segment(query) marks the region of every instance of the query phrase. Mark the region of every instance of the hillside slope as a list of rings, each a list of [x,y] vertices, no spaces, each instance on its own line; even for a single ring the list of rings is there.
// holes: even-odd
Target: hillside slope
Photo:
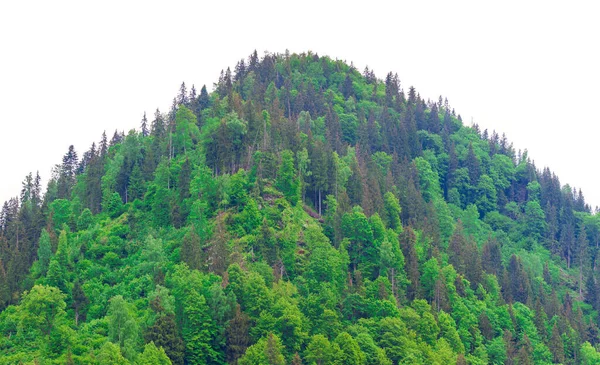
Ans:
[[[256,53],[221,74],[213,92],[182,87],[167,115],[157,110],[151,122],[144,116],[140,130],[114,134],[110,143],[105,136],[80,157],[71,147],[42,195],[39,177],[26,176],[20,198],[4,203],[0,221],[0,363],[156,364],[600,364],[598,319],[600,274],[596,261],[600,239],[600,214],[593,215],[582,194],[561,183],[549,169],[538,170],[525,153],[516,152],[504,136],[465,125],[446,100],[426,101],[412,87],[405,93],[396,74],[380,80],[368,68],[362,73],[343,62],[314,54],[267,54],[260,60]]]

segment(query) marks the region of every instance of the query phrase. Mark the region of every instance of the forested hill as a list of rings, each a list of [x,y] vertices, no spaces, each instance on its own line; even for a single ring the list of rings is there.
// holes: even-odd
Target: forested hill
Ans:
[[[267,54],[260,59],[255,53],[222,74],[212,93],[183,85],[169,112],[142,119],[141,129],[103,138],[80,156],[71,146],[42,194],[39,176],[26,176],[20,197],[3,204],[0,222],[0,364],[228,364],[600,364],[598,314],[600,307],[600,214],[593,215],[581,192],[565,185],[548,169],[538,170],[526,153],[517,153],[503,135],[466,126],[445,99],[426,101],[412,86],[406,91],[392,72],[381,81],[368,67],[362,73],[344,62],[312,54]]]

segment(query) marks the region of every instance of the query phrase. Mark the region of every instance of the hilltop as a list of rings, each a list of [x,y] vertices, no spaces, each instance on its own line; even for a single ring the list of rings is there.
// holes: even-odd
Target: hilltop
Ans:
[[[460,116],[443,97],[425,100],[413,86],[405,91],[396,73],[379,80],[371,69],[358,70],[344,62],[315,54],[267,54],[260,59],[256,52],[221,74],[212,92],[182,84],[169,112],[143,116],[139,131],[115,132],[110,141],[105,135],[80,156],[71,145],[43,194],[39,176],[26,176],[20,198],[5,202],[0,215],[0,358],[3,363],[160,364],[586,364],[600,363],[598,318],[600,215],[592,213],[581,192],[563,184],[550,169],[537,170],[526,152],[515,151],[505,135],[463,124]]]

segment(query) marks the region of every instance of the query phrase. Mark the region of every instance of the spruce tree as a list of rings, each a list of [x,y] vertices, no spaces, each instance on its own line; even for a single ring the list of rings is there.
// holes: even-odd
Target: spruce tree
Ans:
[[[144,112],[143,117],[141,123],[141,132],[143,137],[147,137],[149,134],[147,117],[146,116],[146,112]]]

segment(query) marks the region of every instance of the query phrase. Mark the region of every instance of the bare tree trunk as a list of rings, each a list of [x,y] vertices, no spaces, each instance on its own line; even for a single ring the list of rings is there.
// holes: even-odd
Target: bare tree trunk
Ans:
[[[321,189],[319,189],[319,195],[318,199],[319,199],[318,203],[319,209],[319,216],[323,215],[322,214],[321,203]]]

